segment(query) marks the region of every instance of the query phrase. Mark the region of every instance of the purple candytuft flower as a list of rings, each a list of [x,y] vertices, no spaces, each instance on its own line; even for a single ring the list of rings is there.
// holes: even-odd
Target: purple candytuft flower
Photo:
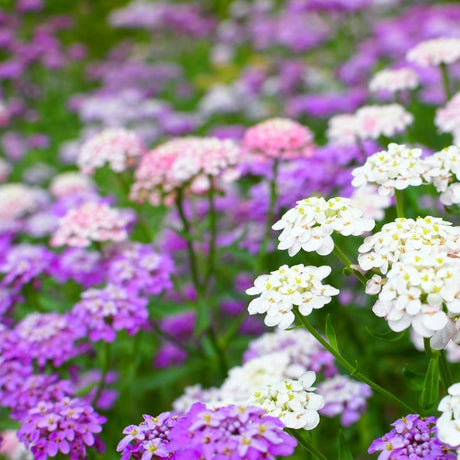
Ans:
[[[422,417],[417,414],[411,414],[398,420],[392,424],[395,428],[380,438],[373,441],[368,450],[368,453],[373,453],[381,451],[378,460],[402,459],[407,458],[413,459],[436,460],[455,460],[457,457],[446,444],[443,443],[437,438],[436,417]]]
[[[70,381],[64,380],[60,380],[57,375],[32,375],[22,381],[18,388],[14,391],[2,398],[2,405],[11,408],[11,417],[19,420],[24,418],[30,409],[34,407],[41,401],[50,402],[58,401],[67,396],[70,396],[74,394]]]
[[[22,244],[12,247],[8,252],[6,257],[0,265],[0,273],[4,275],[0,285],[4,287],[9,287],[18,290],[37,277],[48,270],[54,258],[54,254],[42,246],[35,246],[27,244]]]
[[[117,330],[126,330],[131,336],[147,325],[148,311],[146,307],[147,303],[147,299],[138,297],[136,293],[113,284],[108,284],[104,289],[90,289],[82,293],[81,298],[82,300],[75,305],[72,311],[72,316],[88,330],[90,340],[95,341],[104,340],[102,341],[111,342],[115,339]]]
[[[179,417],[168,412],[165,412],[156,417],[148,415],[143,415],[144,421],[138,425],[129,425],[122,431],[126,436],[121,440],[117,447],[117,451],[122,453],[121,459],[126,460],[132,458],[146,460],[162,458],[168,458],[175,459],[174,451],[170,447],[170,433],[177,423]]]
[[[180,365],[185,362],[187,357],[187,353],[182,349],[175,345],[171,343],[165,343],[158,349],[153,365],[158,368],[166,368],[172,365]]]
[[[37,460],[44,460],[48,457],[55,457],[60,452],[65,455],[69,455],[69,459],[76,460],[86,457],[86,447],[93,447],[100,453],[104,451],[104,446],[97,434],[102,431],[102,424],[106,422],[105,418],[101,416],[89,405],[81,399],[65,397],[55,402],[46,402],[42,401],[29,410],[22,426],[18,431],[17,436],[32,452]]]
[[[223,457],[233,459],[247,458],[252,460],[265,459],[273,459],[277,456],[288,456],[292,453],[297,443],[295,439],[283,431],[283,424],[279,419],[265,415],[263,410],[254,406],[245,407],[232,405],[210,410],[203,403],[195,403],[186,415],[179,416],[166,412],[155,418],[144,414],[144,421],[139,425],[130,425],[122,432],[127,436],[118,444],[117,451],[122,452],[122,460],[127,460],[131,458],[146,460],[164,458],[183,460],[194,458],[209,460]]]
[[[122,286],[145,295],[155,295],[159,294],[163,291],[172,287],[171,276],[174,269],[174,265],[172,260],[168,255],[155,252],[151,246],[137,243],[133,243],[124,247],[110,260],[107,275],[108,282]]]
[[[196,403],[184,417],[180,419],[175,427],[169,434],[171,441],[171,447],[176,450],[176,460],[183,460],[193,458],[201,458],[205,460],[212,460],[224,455],[230,458],[273,459],[277,456],[288,456],[292,454],[297,443],[295,439],[283,431],[283,424],[279,419],[266,415],[262,409],[252,406],[247,407],[231,405],[209,410],[203,403]]]
[[[319,412],[323,415],[330,417],[341,414],[341,425],[348,426],[356,422],[365,411],[367,407],[367,399],[372,395],[372,391],[368,385],[353,380],[346,376],[338,375],[318,384],[318,393],[324,397],[325,404]]]
[[[88,350],[88,345],[76,342],[83,337],[85,333],[85,329],[81,324],[68,314],[48,313],[32,313],[23,318],[7,336],[7,346],[11,355],[22,361],[28,361],[31,359],[35,359],[41,368],[49,361],[55,366],[60,366],[66,361]]]
[[[85,288],[88,288],[92,286],[103,282],[105,274],[105,268],[101,254],[99,252],[82,248],[67,248],[57,257],[55,263],[51,266],[50,271],[51,275],[60,282],[65,282],[69,280],[73,280]]]

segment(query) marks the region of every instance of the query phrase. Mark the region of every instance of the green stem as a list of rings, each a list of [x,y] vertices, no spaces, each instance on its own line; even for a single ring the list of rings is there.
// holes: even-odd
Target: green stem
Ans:
[[[352,262],[348,257],[341,249],[337,244],[334,244],[334,246],[333,253],[342,261],[345,266],[353,272],[353,273],[363,285],[367,285],[366,284],[368,280],[367,279],[362,273],[355,269],[351,268]]]
[[[441,379],[445,388],[446,392],[453,383],[453,379],[450,367],[448,362],[447,361],[446,357],[445,350],[441,350],[440,353],[439,362]]]
[[[327,460],[327,457],[326,457],[317,449],[311,444],[304,439],[299,432],[299,430],[295,430],[290,428],[286,428],[286,431],[290,434],[297,439],[298,443],[307,451],[310,453],[313,459],[322,460]]]
[[[103,354],[103,365],[101,377],[98,385],[96,393],[92,401],[91,406],[96,407],[105,385],[106,380],[109,369],[110,363],[110,344],[104,341]]]
[[[214,196],[215,198],[215,193],[212,180],[212,176],[209,176],[210,186],[208,193],[209,211],[210,238],[209,244],[208,263],[207,271],[205,279],[205,288],[207,288],[210,280],[213,274],[215,269],[216,249],[217,225],[215,203]]]
[[[212,327],[209,327],[206,332],[206,336],[207,335],[217,356],[221,374],[223,378],[227,377],[228,373],[229,366],[227,360],[226,355],[224,351],[220,345],[218,340]]]
[[[452,95],[450,88],[450,84],[448,71],[447,67],[445,63],[440,63],[440,68],[442,76],[443,86],[446,99],[447,102],[451,99]]]
[[[186,244],[188,256],[189,266],[192,278],[193,283],[197,291],[197,293],[200,297],[202,290],[202,286],[200,280],[199,280],[197,260],[192,241],[189,237],[191,236],[191,231],[189,222],[185,214],[183,203],[183,192],[180,188],[177,192],[176,201],[176,205],[182,225],[183,231],[186,235]]]
[[[404,218],[404,209],[403,198],[403,194],[401,190],[395,190],[396,211],[397,217],[400,218]]]
[[[40,301],[38,292],[34,287],[31,281],[23,286],[22,291],[29,308],[35,308],[38,312],[42,313],[46,312],[42,305]]]
[[[321,345],[333,355],[339,364],[340,364],[349,372],[352,377],[354,377],[370,386],[373,390],[382,396],[392,401],[399,406],[405,409],[409,413],[417,413],[416,410],[408,405],[400,399],[363,374],[352,364],[344,357],[341,354],[338,349],[336,349],[329,344],[316,330],[304,316],[300,314],[297,307],[295,307],[294,312],[297,318],[304,326],[321,344]]]
[[[269,207],[267,212],[264,237],[262,241],[257,259],[257,270],[260,270],[262,261],[265,255],[271,235],[271,228],[274,223],[274,212],[277,196],[277,180],[278,178],[279,160],[274,158],[272,168],[272,176],[269,185],[270,192],[270,196]]]

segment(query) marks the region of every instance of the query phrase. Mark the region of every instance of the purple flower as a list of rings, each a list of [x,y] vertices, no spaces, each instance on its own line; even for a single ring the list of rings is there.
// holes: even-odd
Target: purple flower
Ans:
[[[133,243],[124,247],[110,260],[107,275],[108,282],[115,284],[146,295],[156,295],[172,287],[171,276],[174,269],[174,265],[172,260],[168,255],[155,252],[151,246],[137,243]]]
[[[90,289],[82,293],[81,298],[82,300],[75,305],[72,311],[72,316],[88,330],[90,340],[95,341],[104,340],[102,341],[111,342],[115,339],[117,330],[125,330],[131,335],[136,334],[141,328],[146,326],[148,316],[147,303],[147,299],[138,297],[136,293],[113,284],[109,284],[104,289]]]
[[[0,286],[12,288],[19,291],[24,285],[30,282],[37,277],[48,270],[54,258],[54,254],[42,246],[35,246],[27,244],[22,244],[13,247],[9,250],[5,258],[0,265],[0,274],[4,275],[2,280]]]
[[[11,355],[20,360],[27,361],[35,359],[41,368],[49,361],[55,366],[59,366],[68,360],[87,351],[88,345],[76,342],[84,336],[85,330],[81,324],[68,314],[48,313],[33,313],[28,315],[19,322],[12,331],[7,334],[7,346]]]
[[[66,397],[54,402],[42,401],[29,410],[22,426],[18,431],[17,436],[32,452],[37,460],[56,456],[59,452],[68,455],[70,459],[75,460],[86,458],[86,447],[94,447],[100,454],[105,449],[98,435],[102,430],[102,425],[107,420],[98,414],[92,407],[79,398]]]
[[[283,431],[283,424],[279,419],[266,415],[262,409],[251,406],[246,407],[233,405],[210,409],[200,403],[196,403],[184,417],[180,418],[173,430],[168,434],[171,441],[170,447],[176,451],[176,460],[183,460],[193,458],[201,458],[205,460],[212,460],[224,455],[230,459],[250,458],[254,460],[261,459],[273,459],[277,456],[288,456],[292,454],[297,443],[295,439]]]
[[[408,458],[413,459],[436,460],[440,459],[447,460],[456,460],[456,455],[447,445],[442,443],[437,436],[436,417],[422,417],[417,414],[411,414],[398,420],[392,424],[395,428],[381,438],[374,440],[368,449],[368,453],[381,452],[377,460],[401,459]]]

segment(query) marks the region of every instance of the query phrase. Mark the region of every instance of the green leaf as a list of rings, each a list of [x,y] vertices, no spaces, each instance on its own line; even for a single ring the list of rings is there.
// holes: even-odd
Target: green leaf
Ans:
[[[436,404],[439,400],[439,355],[433,355],[430,359],[421,394],[419,399],[419,403],[423,409],[427,409],[431,407]]]
[[[325,326],[325,334],[327,338],[329,343],[334,350],[339,351],[338,346],[336,335],[335,331],[332,325],[330,314],[327,314]]]
[[[425,376],[425,374],[417,373],[413,371],[409,368],[409,365],[405,365],[402,371],[404,379],[406,382],[408,387],[413,390],[419,391],[423,388]]]
[[[353,457],[348,443],[345,438],[343,434],[343,430],[339,430],[339,436],[338,443],[339,441],[338,450],[338,458],[341,460],[353,460]]]
[[[379,332],[370,328],[366,326],[366,331],[373,337],[385,342],[396,342],[402,339],[406,335],[406,331],[399,333],[398,334],[391,330],[388,330],[384,332]]]

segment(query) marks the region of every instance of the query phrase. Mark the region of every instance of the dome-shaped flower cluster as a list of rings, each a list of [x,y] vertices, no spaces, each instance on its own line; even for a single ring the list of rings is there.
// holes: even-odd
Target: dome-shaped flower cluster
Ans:
[[[436,424],[438,431],[438,436],[441,441],[455,448],[459,448],[457,452],[460,454],[460,439],[459,435],[460,429],[460,383],[455,383],[448,388],[448,395],[443,398],[439,403],[438,410],[442,412],[442,414],[437,421]]]
[[[437,252],[457,253],[460,249],[460,227],[452,227],[451,223],[440,218],[428,217],[415,219],[398,218],[393,222],[385,224],[380,231],[365,238],[364,242],[359,248],[358,262],[362,270],[366,271],[377,268],[381,273],[385,274],[394,262],[398,262],[403,254],[412,251],[420,251],[424,253],[432,253],[433,248]]]
[[[8,183],[0,185],[0,229],[6,229],[13,224],[15,220],[20,218],[33,211],[37,208],[38,203],[37,194],[35,190],[25,185],[17,183]]]
[[[202,193],[208,190],[210,186],[210,178],[221,178],[224,182],[234,180],[238,175],[235,168],[240,158],[240,150],[235,143],[229,140],[221,140],[214,138],[185,137],[172,140],[161,145],[144,156],[135,174],[135,182],[131,190],[131,199],[142,202],[147,201],[155,205],[163,202],[168,205],[173,203],[176,191],[189,185],[193,193]]]
[[[304,157],[311,157],[314,153],[314,141],[312,132],[307,128],[292,120],[284,118],[273,118],[260,123],[248,129],[245,133],[243,140],[243,148],[249,152],[271,158],[288,159]]]
[[[75,305],[72,311],[72,315],[77,319],[80,324],[87,328],[90,340],[94,341],[103,340],[107,342],[111,342],[115,339],[117,330],[126,330],[128,334],[133,335],[139,331],[146,323],[148,312],[146,308],[147,300],[139,297],[133,292],[113,284],[109,284],[104,289],[89,289],[81,294],[82,300]]]
[[[300,313],[305,316],[309,315],[313,309],[319,309],[331,301],[331,297],[340,293],[337,289],[329,285],[323,285],[321,281],[330,274],[331,270],[329,266],[314,267],[300,264],[290,267],[284,265],[277,270],[268,275],[262,275],[256,278],[254,286],[245,292],[250,295],[260,295],[249,303],[248,310],[251,315],[266,313],[265,322],[267,326],[278,326],[282,329],[286,329],[293,323],[295,316],[293,311],[294,307],[298,307]]]
[[[272,385],[256,390],[253,395],[248,401],[249,404],[258,406],[265,410],[268,415],[273,416],[281,420],[286,427],[296,429],[312,430],[319,424],[320,418],[318,412],[324,405],[324,401],[323,397],[315,392],[315,388],[312,386],[316,378],[316,374],[311,371],[305,374],[297,380],[288,379]]]
[[[285,213],[280,220],[273,225],[273,230],[283,230],[278,238],[279,242],[278,249],[287,250],[290,256],[297,254],[301,249],[308,252],[317,252],[320,256],[329,254],[335,249],[331,234],[335,231],[345,236],[353,235],[357,236],[371,230],[375,224],[374,220],[363,216],[363,211],[354,205],[349,198],[336,197],[327,201],[321,197],[311,197],[297,202],[296,206]]]
[[[413,48],[409,50],[406,56],[407,60],[424,67],[435,66],[442,64],[451,64],[460,59],[460,38],[446,38],[442,37],[424,41],[418,44]]]
[[[415,89],[419,83],[418,75],[410,68],[402,68],[400,69],[388,69],[378,72],[372,79],[369,84],[369,88],[372,92],[383,91],[388,91],[394,93],[399,91]]]
[[[119,210],[104,203],[91,202],[87,202],[77,208],[71,209],[64,217],[59,220],[58,228],[52,237],[51,242],[51,246],[60,246],[64,245],[76,247],[84,247],[88,246],[93,242],[120,242],[126,240],[128,236],[127,226],[133,222],[133,216],[131,212]]]
[[[73,171],[71,172],[67,172],[54,176],[50,184],[49,190],[54,197],[59,198],[76,195],[80,195],[93,192],[95,188],[95,185],[89,177],[77,172]]]
[[[327,136],[330,143],[334,144],[347,146],[355,144],[358,137],[359,129],[359,123],[354,114],[341,114],[333,116],[329,119],[328,123]]]
[[[374,154],[368,157],[364,165],[357,168],[352,171],[353,179],[351,184],[355,187],[360,187],[369,184],[379,185],[379,194],[391,196],[394,194],[394,190],[402,190],[410,186],[420,186],[423,182],[423,176],[425,169],[421,159],[422,151],[419,149],[414,149],[394,143],[389,143],[388,149]]]
[[[89,140],[83,144],[77,158],[77,163],[83,174],[92,175],[96,169],[100,168],[107,164],[113,171],[119,173],[136,164],[145,151],[138,137],[134,132],[119,128],[113,129],[111,128],[104,131]]]
[[[412,326],[416,332],[424,337],[432,337],[435,333],[443,330],[448,325],[448,313],[456,315],[460,314],[460,287],[458,283],[460,276],[460,259],[450,257],[444,253],[429,254],[416,252],[409,252],[402,256],[399,261],[394,263],[387,274],[387,279],[373,308],[374,313],[380,317],[384,317],[392,330],[399,332]]]

